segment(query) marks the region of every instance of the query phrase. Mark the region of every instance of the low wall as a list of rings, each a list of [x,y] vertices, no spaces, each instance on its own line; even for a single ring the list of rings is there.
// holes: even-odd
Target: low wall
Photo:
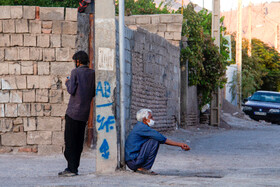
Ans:
[[[38,7],[36,17],[36,7],[28,6],[0,6],[0,89],[0,129],[1,141],[0,152],[18,151],[21,152],[37,152],[40,154],[46,154],[51,152],[62,153],[64,141],[63,139],[64,117],[69,97],[64,84],[66,78],[74,67],[72,60],[72,56],[75,51],[75,45],[77,30],[77,13],[76,9],[65,8],[54,8]]]
[[[137,26],[143,28],[152,33],[154,33],[164,38],[172,44],[176,46],[179,46],[181,40],[181,36],[183,17],[181,14],[159,14],[155,15],[138,15],[126,16],[125,19],[125,23],[129,28],[133,30],[137,30]]]

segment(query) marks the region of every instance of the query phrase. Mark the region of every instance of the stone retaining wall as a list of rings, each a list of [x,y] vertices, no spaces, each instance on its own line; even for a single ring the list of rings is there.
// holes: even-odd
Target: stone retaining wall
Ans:
[[[76,9],[66,8],[53,8],[25,6],[0,6],[0,89],[0,128],[1,142],[0,151],[5,152],[13,151],[26,152],[37,152],[40,154],[46,154],[50,152],[62,153],[64,141],[63,139],[64,117],[69,97],[64,84],[66,78],[74,67],[72,60],[72,56],[75,51],[75,45],[77,30],[77,13]]]

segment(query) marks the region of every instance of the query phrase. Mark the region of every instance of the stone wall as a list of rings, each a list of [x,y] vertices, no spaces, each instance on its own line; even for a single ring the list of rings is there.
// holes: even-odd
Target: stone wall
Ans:
[[[180,53],[179,46],[181,39],[181,35],[183,16],[179,14],[161,14],[157,15],[145,15],[125,16],[125,23],[129,29],[134,30],[133,36],[133,45],[127,39],[131,37],[131,33],[126,40],[126,47],[131,48],[132,64],[131,100],[130,111],[130,124],[136,123],[136,112],[142,108],[149,108],[153,110],[156,123],[155,128],[162,131],[174,129],[179,122],[180,116],[180,59]],[[126,53],[126,58],[129,59],[128,55]],[[126,68],[128,74],[129,68]],[[129,52],[126,48],[127,53]]]
[[[87,50],[88,41],[85,36],[78,35],[81,39],[76,42],[77,34],[77,9],[51,8],[23,6],[0,6],[0,117],[0,153],[7,152],[33,152],[41,154],[58,153],[63,152],[64,136],[64,117],[69,97],[65,85],[66,78],[75,66],[71,59],[76,49],[84,48]],[[126,37],[125,41],[126,75],[127,101],[126,105],[127,131],[131,128],[130,124],[134,124],[136,111],[142,108],[150,108],[154,111],[154,115],[157,122],[155,128],[162,130],[174,129],[176,122],[179,118],[179,59],[180,49],[171,44],[179,45],[179,33],[181,33],[182,15],[146,15],[144,16],[131,16],[125,20],[130,28],[137,28],[134,31],[126,28]],[[116,118],[118,123],[118,94],[116,94]],[[135,23],[157,34],[152,34],[145,30],[137,27]],[[118,57],[118,45],[115,52]],[[119,80],[119,74],[116,79]]]
[[[0,89],[0,132],[1,138],[0,151],[5,152],[13,151],[16,152],[37,152],[42,155],[51,152],[62,153],[64,141],[63,139],[64,117],[69,97],[64,84],[74,66],[71,58],[75,51],[75,45],[77,30],[77,13],[76,9],[65,8],[52,8],[24,6],[0,6]]]
[[[179,99],[180,95],[179,79],[180,77],[180,49],[170,43],[159,35],[150,33],[144,29],[139,28],[134,33],[134,46],[132,50],[132,71],[131,102],[131,120],[132,124],[136,123],[136,112],[142,108],[150,108],[153,112],[156,123],[154,127],[159,130],[164,131],[171,129],[175,129],[178,118],[179,120],[180,108],[180,103]]]
[[[140,15],[126,16],[125,19],[125,23],[129,28],[133,30],[137,30],[137,26],[145,29],[152,33],[154,33],[164,38],[172,44],[176,46],[179,46],[181,39],[181,35],[183,16],[180,14],[160,14],[156,15]]]

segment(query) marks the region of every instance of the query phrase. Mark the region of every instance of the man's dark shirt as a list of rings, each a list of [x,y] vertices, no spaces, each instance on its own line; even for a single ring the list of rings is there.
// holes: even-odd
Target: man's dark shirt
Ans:
[[[150,139],[153,139],[159,141],[159,143],[164,144],[166,141],[166,137],[165,137],[161,134],[155,130],[151,128],[147,125],[142,122],[137,122],[133,129],[130,133],[126,140],[125,147],[125,159],[126,161],[133,160],[138,157],[140,150],[143,144]]]
[[[88,120],[90,110],[90,106],[92,99],[95,95],[95,72],[87,66],[81,66],[72,70],[70,80],[65,83],[68,93],[71,94],[67,110],[66,109],[66,114],[70,117],[75,120],[87,122]]]

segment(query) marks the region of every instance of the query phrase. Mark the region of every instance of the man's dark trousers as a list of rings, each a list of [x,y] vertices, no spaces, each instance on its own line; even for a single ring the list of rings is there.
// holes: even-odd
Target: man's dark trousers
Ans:
[[[143,144],[141,148],[138,156],[136,159],[132,160],[126,162],[127,166],[132,170],[136,171],[139,168],[144,168],[148,170],[152,168],[154,162],[158,151],[159,146],[159,142],[153,139],[149,139],[148,141]]]
[[[80,159],[83,148],[85,130],[86,122],[74,120],[67,115],[65,117],[66,122],[65,125],[65,132],[64,136],[65,144],[65,148],[64,155],[68,163],[68,169],[73,173],[78,173],[78,168],[80,163]]]

